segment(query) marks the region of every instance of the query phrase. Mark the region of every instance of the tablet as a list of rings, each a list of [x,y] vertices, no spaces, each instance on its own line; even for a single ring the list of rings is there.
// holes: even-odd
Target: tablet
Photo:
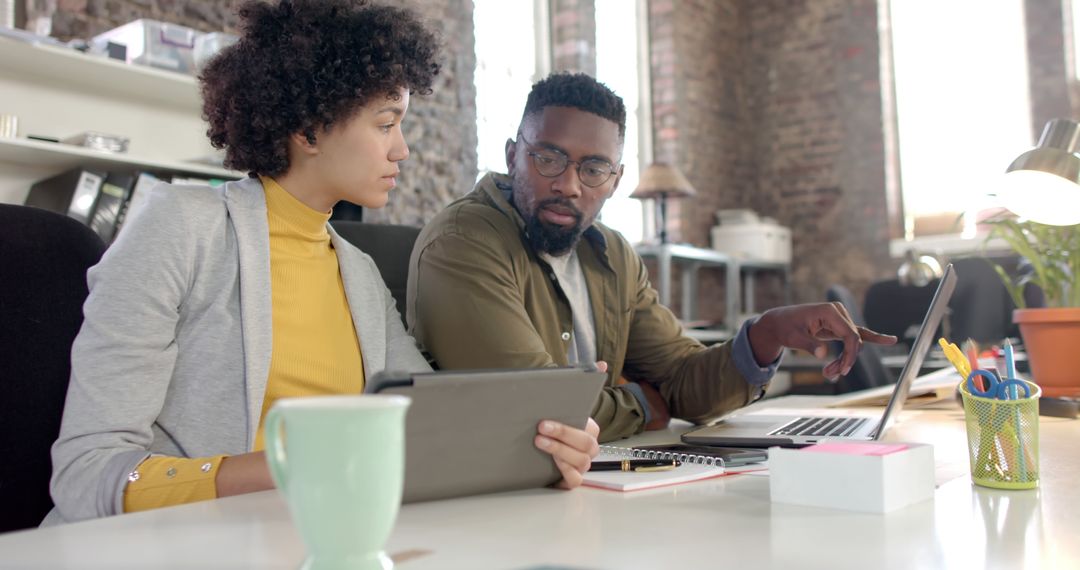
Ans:
[[[412,399],[406,418],[406,433],[404,502],[416,502],[487,493],[542,487],[556,482],[562,477],[550,455],[539,450],[533,444],[539,422],[545,418],[583,429],[606,380],[606,374],[582,368],[543,368],[518,370],[448,371],[420,373],[384,372],[373,377],[365,388],[365,393],[402,394]]]

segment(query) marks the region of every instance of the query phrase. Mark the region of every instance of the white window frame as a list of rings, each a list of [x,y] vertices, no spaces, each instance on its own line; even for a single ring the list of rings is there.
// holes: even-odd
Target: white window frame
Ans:
[[[633,0],[636,13],[636,22],[637,100],[638,104],[634,110],[637,126],[637,172],[629,178],[636,183],[639,175],[653,161],[653,143],[651,81],[651,60],[649,34],[648,0]],[[622,208],[640,212],[633,221],[626,219],[612,219],[611,214],[601,215],[601,220],[607,225],[625,234],[631,242],[647,241],[654,238],[650,233],[653,228],[651,221],[654,210],[628,196],[635,189],[627,186],[626,174],[615,196],[609,199],[603,211],[610,212],[612,203],[618,204],[622,201],[636,201],[638,208]],[[633,202],[623,202],[624,206]],[[597,17],[598,22],[602,19]]]

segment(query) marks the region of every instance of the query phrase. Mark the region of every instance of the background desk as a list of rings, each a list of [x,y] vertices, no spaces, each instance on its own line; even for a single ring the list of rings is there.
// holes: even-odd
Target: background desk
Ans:
[[[674,264],[678,263],[682,270],[682,286],[681,319],[685,322],[697,319],[697,298],[698,270],[703,267],[725,267],[725,311],[722,331],[696,331],[690,335],[704,342],[724,340],[733,336],[743,315],[755,313],[754,286],[756,274],[763,271],[771,271],[779,274],[783,282],[785,304],[791,304],[791,287],[787,263],[741,260],[715,250],[695,247],[690,245],[665,243],[661,244],[637,244],[634,250],[643,258],[657,258],[658,280],[656,286],[660,304],[670,307],[672,295],[672,272]],[[740,275],[743,281],[742,292],[740,296]]]
[[[939,486],[935,499],[884,516],[770,503],[767,477],[740,475],[633,493],[622,493],[586,488],[568,492],[545,489],[404,506],[388,547],[391,554],[419,553],[398,565],[403,570],[462,568],[525,569],[546,565],[596,569],[657,568],[874,568],[1080,568],[1080,493],[1076,482],[1080,467],[1080,422],[1046,417],[1041,422],[1041,489],[1030,491],[1002,491],[973,487],[967,474],[964,428],[960,409],[921,411],[891,431],[889,439],[934,443],[940,477],[963,473]],[[267,492],[58,527],[0,535],[0,568],[297,568],[304,555],[303,547],[276,492]],[[822,405],[823,397],[792,397],[767,401],[765,405]],[[673,440],[678,430],[651,433],[636,442]]]

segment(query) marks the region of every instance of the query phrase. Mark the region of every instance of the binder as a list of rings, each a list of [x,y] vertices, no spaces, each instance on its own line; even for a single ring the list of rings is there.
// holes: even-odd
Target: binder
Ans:
[[[111,243],[116,233],[119,216],[122,207],[127,200],[136,176],[133,172],[114,171],[109,172],[99,191],[98,199],[88,225],[97,233],[105,243]]]
[[[89,222],[101,188],[106,177],[104,172],[76,168],[32,184],[24,204],[64,214],[85,224]]]

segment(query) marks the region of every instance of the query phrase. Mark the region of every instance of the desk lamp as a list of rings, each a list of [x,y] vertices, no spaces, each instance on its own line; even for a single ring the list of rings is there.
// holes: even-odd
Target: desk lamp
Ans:
[[[1080,149],[1080,124],[1070,119],[1053,119],[1046,124],[1037,147],[1021,155],[1008,167],[1001,192],[1002,203],[1017,215],[1039,223],[1062,226],[1080,224],[1080,157],[1077,153]]]
[[[666,218],[666,202],[668,198],[682,198],[696,196],[696,191],[680,171],[673,166],[660,162],[652,164],[641,174],[639,184],[630,197],[638,200],[656,199],[658,234],[661,244],[667,243]]]

